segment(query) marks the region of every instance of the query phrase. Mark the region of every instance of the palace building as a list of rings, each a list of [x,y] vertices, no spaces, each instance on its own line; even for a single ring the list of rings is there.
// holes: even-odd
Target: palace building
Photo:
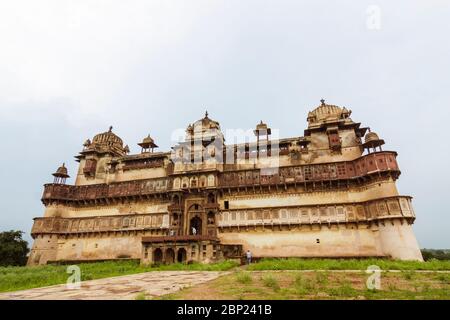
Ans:
[[[34,240],[28,263],[32,265],[54,262],[75,262],[120,259],[140,259],[143,264],[198,261],[207,263],[227,258],[240,258],[248,248],[255,258],[272,257],[314,257],[347,258],[378,257],[406,260],[423,260],[412,227],[415,217],[410,196],[399,194],[395,183],[400,175],[396,152],[383,150],[384,141],[373,131],[352,120],[350,110],[322,102],[307,115],[307,127],[302,136],[287,138],[273,138],[271,128],[261,121],[253,131],[254,137],[246,143],[227,144],[219,124],[207,115],[187,127],[185,139],[167,152],[154,151],[159,147],[149,135],[139,143],[141,153],[131,154],[128,146],[110,129],[85,142],[76,159],[79,163],[74,185],[65,184],[69,174],[64,164],[53,174],[54,182],[45,185],[42,200],[45,207],[44,217],[35,218],[31,233]]]

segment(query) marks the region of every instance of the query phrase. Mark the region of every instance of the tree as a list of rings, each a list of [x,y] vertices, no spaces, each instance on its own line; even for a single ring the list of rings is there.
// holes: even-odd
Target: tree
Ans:
[[[11,231],[0,232],[0,266],[16,266],[25,265],[27,261],[27,255],[29,251],[27,241],[22,239],[22,234],[25,232],[19,231],[15,231],[11,230]]]

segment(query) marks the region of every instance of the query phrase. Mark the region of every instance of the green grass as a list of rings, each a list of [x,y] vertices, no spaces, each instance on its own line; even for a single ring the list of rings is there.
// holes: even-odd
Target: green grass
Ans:
[[[136,295],[135,300],[146,300],[146,293],[144,292],[140,292],[140,293]]]
[[[159,297],[156,299],[195,299],[250,300],[265,299],[269,300],[288,299],[306,299],[310,300],[323,299],[395,299],[406,300],[449,299],[450,285],[447,278],[436,272],[425,273],[413,272],[412,280],[405,279],[404,273],[398,272],[385,273],[381,276],[381,288],[369,290],[366,285],[368,275],[365,271],[355,272],[331,272],[313,271],[309,272],[289,271],[274,272],[268,271],[250,271],[253,281],[249,283],[241,283],[236,273],[228,274],[197,286],[184,289],[166,296]]]
[[[78,264],[81,270],[81,281],[125,275],[153,271],[187,270],[188,271],[221,271],[228,270],[237,266],[237,262],[227,260],[222,262],[211,264],[202,264],[198,263],[188,264],[181,264],[179,263],[167,265],[153,266],[141,266],[138,261],[128,261],[114,261],[90,263],[82,263]],[[46,266],[23,267],[0,267],[0,292],[14,291],[53,285],[65,283],[70,275],[66,271],[68,265],[44,265]]]
[[[275,277],[269,274],[270,275],[265,275],[262,277],[261,278],[262,281],[265,286],[271,288],[276,291],[280,289],[279,283],[278,282],[276,278],[275,280]]]
[[[407,270],[409,271],[402,271],[402,276],[403,274],[404,279],[408,280],[412,280],[413,279],[415,274],[414,273],[414,272]]]
[[[248,284],[252,282],[252,278],[250,274],[245,272],[240,272],[236,274],[236,278],[238,282],[244,284]]]
[[[374,265],[378,266],[383,270],[450,270],[450,260],[443,261],[437,260],[430,260],[425,262],[411,261],[405,261],[381,259],[311,259],[290,258],[286,259],[264,259],[248,266],[248,270],[316,270],[366,270],[368,266]]]

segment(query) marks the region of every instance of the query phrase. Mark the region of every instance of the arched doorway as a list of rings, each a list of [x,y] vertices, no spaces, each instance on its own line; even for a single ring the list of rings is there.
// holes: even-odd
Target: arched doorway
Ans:
[[[175,253],[173,249],[172,248],[168,248],[165,253],[165,263],[170,264],[175,262]]]
[[[185,249],[184,248],[180,248],[177,253],[177,262],[181,263],[186,261],[187,253]]]
[[[155,264],[159,264],[162,263],[162,258],[163,254],[161,249],[160,248],[156,248],[155,250],[154,248],[153,255],[153,261]]]
[[[196,216],[190,220],[190,228],[189,233],[194,236],[194,232],[196,235],[201,235],[202,233],[202,220],[200,217]],[[195,228],[195,232],[194,230]]]

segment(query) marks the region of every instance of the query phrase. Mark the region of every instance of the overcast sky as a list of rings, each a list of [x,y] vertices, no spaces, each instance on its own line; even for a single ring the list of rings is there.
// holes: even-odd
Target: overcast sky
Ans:
[[[0,230],[19,229],[25,231],[29,240],[33,217],[42,216],[44,208],[40,202],[44,183],[52,181],[51,173],[65,161],[73,178],[76,171],[75,155],[81,150],[84,140],[106,130],[111,125],[135,153],[139,150],[136,144],[149,132],[163,151],[170,149],[172,130],[186,126],[204,115],[205,110],[225,128],[253,128],[261,119],[278,130],[281,137],[300,136],[306,127],[307,112],[318,106],[322,97],[329,103],[347,107],[353,111],[352,119],[372,128],[386,141],[385,149],[399,151],[398,159],[402,172],[398,185],[401,194],[413,196],[417,218],[414,228],[421,247],[450,248],[449,178],[450,104],[450,2],[444,0],[410,1],[265,1],[261,0],[155,1],[74,1],[15,1],[0,1],[0,135],[1,139],[0,176]]]

